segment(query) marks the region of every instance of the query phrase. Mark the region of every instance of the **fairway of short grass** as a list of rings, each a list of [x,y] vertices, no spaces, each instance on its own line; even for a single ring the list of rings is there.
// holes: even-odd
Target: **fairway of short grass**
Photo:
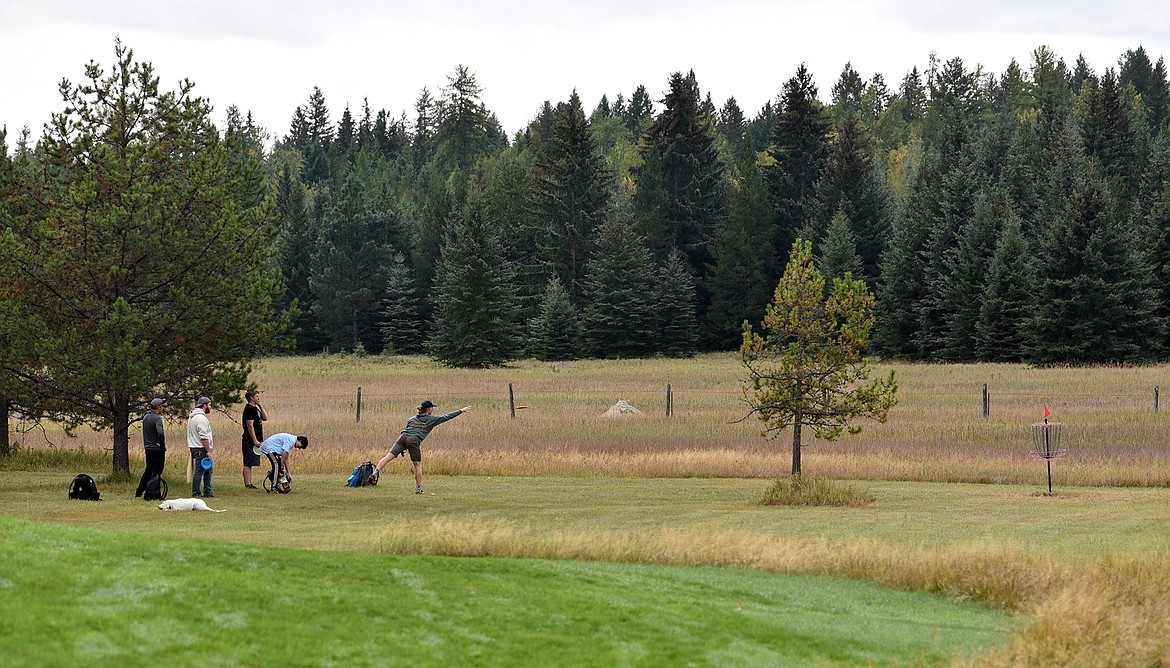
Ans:
[[[181,572],[190,571],[193,551],[172,547],[210,538],[224,542],[203,548],[210,554],[238,555],[273,549],[263,561],[361,564],[390,573],[404,571],[407,585],[422,573],[402,564],[430,564],[433,557],[482,557],[511,569],[515,591],[543,592],[555,574],[627,573],[613,576],[585,575],[598,588],[564,595],[592,602],[605,591],[612,604],[638,609],[670,596],[652,589],[643,598],[625,599],[644,584],[631,584],[634,577],[660,583],[678,597],[652,625],[658,631],[625,641],[641,659],[569,650],[554,663],[640,664],[718,662],[702,648],[676,639],[677,618],[707,605],[708,588],[689,588],[692,577],[746,577],[720,605],[734,607],[747,591],[766,592],[777,573],[842,577],[892,586],[904,592],[942,594],[946,602],[977,601],[1015,616],[1001,631],[1020,630],[1010,645],[993,633],[938,649],[934,612],[921,624],[909,623],[889,638],[895,644],[869,656],[852,651],[875,623],[843,603],[827,606],[842,616],[813,626],[833,627],[828,636],[760,646],[717,615],[707,640],[724,642],[726,663],[831,664],[937,662],[959,655],[992,665],[1097,665],[1088,657],[1109,657],[1117,665],[1142,664],[1167,655],[1167,621],[1163,611],[1170,598],[1170,490],[1146,488],[1066,488],[1049,497],[1036,487],[863,481],[877,502],[862,508],[782,508],[757,505],[766,483],[758,480],[427,476],[425,495],[416,496],[404,462],[394,463],[377,488],[343,488],[344,474],[296,476],[292,494],[280,497],[242,489],[232,473],[219,475],[212,506],[227,513],[162,512],[133,496],[133,484],[102,481],[103,502],[69,502],[64,496],[70,474],[0,470],[0,515],[89,528],[97,545],[161,545],[182,556]],[[759,617],[777,624],[762,637],[806,632],[800,622],[783,618],[785,609],[803,611],[834,599],[824,580],[810,580]],[[460,611],[458,599],[440,604],[489,639],[497,618],[480,607]],[[510,664],[512,655],[490,653],[508,643],[483,641],[484,664]],[[920,619],[894,602],[883,615],[891,619]],[[561,645],[540,638],[540,625],[527,642],[559,652]],[[230,582],[232,569],[219,565],[211,583]],[[172,497],[185,494],[182,474],[175,466]],[[407,630],[418,618],[389,635],[419,645]],[[474,571],[479,560],[437,559]],[[124,596],[132,599],[141,579],[130,576]],[[532,594],[523,604],[539,611],[543,594]],[[320,606],[311,598],[296,608],[309,614]],[[454,636],[433,640],[445,647],[460,644]],[[313,565],[311,571],[335,572],[333,566]],[[687,574],[686,566],[719,575]],[[563,634],[588,637],[570,625]],[[670,646],[650,647],[650,635]],[[114,554],[114,564],[134,561]]]
[[[0,652],[5,666],[84,665],[96,666],[341,665],[450,666],[454,665],[657,666],[897,665],[942,663],[1005,646],[1016,625],[1010,617],[978,605],[842,579],[793,576],[746,570],[532,560],[468,559],[280,549],[261,546],[277,533],[253,536],[257,545],[150,535],[147,524],[126,533],[0,518]],[[166,514],[167,522],[198,522],[206,535],[232,534],[233,516],[184,513]],[[99,513],[116,505],[86,504]],[[296,523],[287,513],[275,513],[281,520]]]

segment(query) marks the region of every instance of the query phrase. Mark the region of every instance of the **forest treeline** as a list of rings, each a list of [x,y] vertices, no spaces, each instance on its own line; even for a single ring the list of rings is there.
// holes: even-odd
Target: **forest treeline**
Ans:
[[[999,74],[934,56],[925,70],[912,69],[896,84],[862,76],[848,63],[821,100],[819,85],[802,65],[763,108],[749,114],[732,97],[717,105],[692,72],[672,74],[659,97],[644,86],[585,103],[570,89],[562,101],[544,103],[527,126],[509,136],[483,102],[475,74],[461,65],[440,90],[420,92],[411,115],[346,107],[337,116],[319,87],[293,112],[289,129],[276,140],[233,107],[224,133],[261,161],[272,201],[272,261],[280,274],[279,311],[293,317],[296,351],[426,353],[449,365],[490,366],[527,356],[551,360],[591,357],[687,356],[699,351],[739,348],[743,321],[760,322],[796,238],[813,241],[817,265],[827,278],[862,277],[878,298],[873,351],[886,357],[941,361],[1021,361],[1038,364],[1144,363],[1170,356],[1170,91],[1165,64],[1139,47],[1121,54],[1116,66],[1095,70],[1081,57],[1071,66],[1043,46]],[[16,155],[37,152],[25,137],[16,145]]]

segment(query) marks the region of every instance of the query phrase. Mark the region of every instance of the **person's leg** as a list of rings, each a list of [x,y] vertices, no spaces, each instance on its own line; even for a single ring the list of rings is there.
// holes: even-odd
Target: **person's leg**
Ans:
[[[271,487],[274,492],[280,479],[280,468],[279,457],[274,455],[271,453],[265,453],[265,454],[269,461],[271,469],[269,475],[271,478]]]
[[[165,469],[165,460],[166,452],[163,448],[153,451],[153,474],[161,477]],[[148,462],[152,459],[151,454],[147,453]]]
[[[213,497],[212,487],[211,482],[213,470],[208,470],[204,472],[203,483],[204,497]]]
[[[192,493],[193,497],[201,497],[201,488],[204,471],[201,464],[205,451],[203,448],[192,448],[190,451],[193,462]]]
[[[416,494],[422,494],[422,465],[421,461],[414,461],[413,463],[414,476],[416,484]]]
[[[406,448],[405,444],[400,437],[393,445],[390,450],[375,466],[375,474],[379,474],[382,468],[390,461],[401,455],[401,454]]]
[[[141,497],[145,490],[147,483],[152,476],[151,450],[146,450],[146,462],[143,473],[141,477],[135,493],[135,497]]]

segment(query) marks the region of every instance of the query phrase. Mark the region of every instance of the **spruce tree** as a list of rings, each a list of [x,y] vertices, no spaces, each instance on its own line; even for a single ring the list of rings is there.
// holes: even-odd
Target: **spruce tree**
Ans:
[[[627,127],[633,137],[640,138],[653,119],[653,103],[644,85],[638,85],[625,108],[623,116]]]
[[[1028,361],[1039,364],[1091,364],[1144,362],[1154,358],[1165,335],[1165,322],[1158,317],[1157,295],[1152,273],[1129,228],[1116,219],[1116,207],[1101,176],[1091,169],[1074,193],[1062,217],[1054,222],[1042,243],[1040,265],[1037,280],[1037,306],[1032,324],[1032,344],[1028,352]]]
[[[697,300],[695,280],[684,256],[677,250],[669,254],[665,262],[658,271],[657,294],[659,319],[661,330],[657,343],[657,352],[668,357],[687,357],[695,355],[698,337],[698,322],[696,314],[696,304]]]
[[[1139,45],[1136,50],[1127,50],[1120,59],[1118,77],[1120,87],[1132,86],[1134,92],[1138,95],[1144,110],[1150,133],[1156,135],[1163,129],[1170,114],[1170,85],[1167,81],[1167,73],[1164,60],[1160,56],[1156,64],[1151,63],[1149,56],[1144,47]]]
[[[962,229],[973,216],[975,200],[979,186],[979,178],[975,166],[968,155],[961,155],[950,168],[938,175],[937,188],[925,214],[929,222],[927,241],[920,259],[923,269],[924,291],[918,305],[918,328],[914,340],[920,354],[927,358],[945,359],[950,329],[949,322],[954,317],[959,306],[951,298],[955,280],[956,263],[954,257]]]
[[[366,200],[367,196],[357,179],[351,174],[339,192],[329,193],[324,218],[310,272],[309,283],[313,296],[313,306],[320,325],[328,334],[331,347],[356,351],[359,347],[374,352],[381,350],[382,340],[379,329],[382,292],[386,284],[385,270],[391,253],[388,231],[393,224],[386,214],[373,211]]]
[[[874,344],[877,351],[888,356],[902,358],[919,358],[923,355],[916,342],[921,330],[919,310],[926,293],[926,268],[923,260],[935,221],[936,212],[934,206],[938,199],[940,187],[938,165],[940,160],[937,151],[929,151],[910,191],[904,213],[895,218],[889,243],[883,258],[883,271],[878,283],[876,307],[877,315],[874,331]]]
[[[777,122],[777,117],[780,110],[780,105],[774,105],[769,99],[763,106],[757,114],[748,124],[747,133],[752,143],[752,151],[761,152],[767,150],[770,135]]]
[[[815,189],[816,197],[815,213],[802,235],[817,246],[821,244],[831,220],[841,210],[852,227],[851,232],[857,243],[856,251],[863,264],[853,277],[865,280],[869,284],[875,284],[880,271],[880,260],[889,236],[892,214],[892,206],[884,178],[873,158],[873,148],[854,114],[845,119],[833,142],[825,170]]]
[[[428,89],[424,87],[415,103],[416,118],[412,136],[411,150],[413,167],[416,173],[420,172],[432,157],[433,145],[437,111],[435,102]]]
[[[699,91],[692,74],[688,78],[677,72],[671,78],[669,91],[665,99],[665,108],[646,131],[642,151],[644,158],[651,152],[659,160],[664,197],[660,227],[640,230],[656,260],[664,260],[672,248],[684,252],[692,270],[697,274],[703,271],[711,259],[710,241],[722,212],[723,202],[721,188],[723,165],[714,147],[714,130],[699,108]],[[638,189],[644,185],[639,180]],[[658,185],[652,182],[647,187]]]
[[[768,153],[774,161],[766,171],[775,207],[774,221],[777,237],[772,245],[777,248],[790,248],[796,237],[805,228],[813,214],[816,184],[824,171],[830,153],[829,138],[832,124],[817,97],[817,89],[807,68],[803,63],[794,76],[785,83],[782,104],[776,123],[769,137]]]
[[[383,343],[383,352],[387,354],[408,354],[420,351],[422,340],[422,323],[420,315],[420,303],[412,269],[401,252],[393,252],[386,270],[386,285],[382,302],[380,332]]]
[[[506,260],[515,268],[515,292],[520,321],[525,322],[537,315],[548,278],[547,269],[541,261],[537,243],[545,229],[543,221],[533,215],[530,206],[535,185],[531,153],[511,147],[482,162],[485,174],[484,211],[488,220],[495,221],[500,227]]]
[[[1033,259],[1018,216],[1010,215],[1002,223],[994,254],[989,265],[983,294],[979,304],[979,317],[976,329],[975,358],[980,361],[995,362],[1018,362],[1023,360],[1029,347],[1029,326],[1035,304],[1033,269]]]
[[[1136,215],[1136,232],[1145,249],[1155,277],[1155,283],[1158,287],[1158,316],[1170,322],[1170,132],[1163,132],[1159,138],[1142,183]],[[1170,337],[1162,345],[1163,352],[1170,351]]]
[[[748,123],[742,111],[734,97],[730,97],[721,108],[718,114],[718,119],[716,123],[716,128],[723,137],[728,147],[735,153],[738,159],[738,152],[744,148],[744,141],[748,136]]]
[[[846,118],[858,116],[862,109],[862,97],[865,90],[865,82],[848,61],[831,89],[832,115],[840,128]]]
[[[750,138],[745,138],[731,175],[727,211],[714,245],[715,260],[707,284],[711,301],[705,328],[711,338],[710,344],[717,349],[732,349],[742,340],[742,324],[745,320],[756,323],[762,320],[765,308],[775,288],[771,280],[777,272],[778,254],[773,246],[772,207],[766,182],[756,161]]]
[[[936,358],[954,361],[973,361],[976,356],[977,329],[980,316],[980,305],[989,275],[989,267],[995,252],[1001,221],[1016,217],[1005,192],[997,190],[981,192],[976,201],[972,218],[962,226],[953,253],[947,254],[949,283],[947,297],[952,305],[946,317],[946,331],[941,349],[937,352]]]
[[[314,299],[309,281],[318,242],[319,229],[309,212],[304,184],[291,176],[288,170],[282,170],[278,181],[276,203],[274,212],[277,230],[274,242],[275,262],[281,271],[284,308],[295,304],[299,307],[293,321],[295,328],[295,347],[298,352],[318,352],[327,340],[311,310]]]
[[[634,234],[628,222],[615,217],[602,226],[593,261],[589,265],[585,288],[586,304],[582,317],[582,331],[586,353],[591,357],[614,358],[636,358],[650,356],[657,350],[657,339],[661,332],[655,285],[657,279],[652,258],[643,240]]]
[[[1089,87],[1084,96],[1084,109],[1080,124],[1085,156],[1096,160],[1101,167],[1123,212],[1127,212],[1136,191],[1141,172],[1144,166],[1139,159],[1138,139],[1131,122],[1129,111],[1125,108],[1116,75],[1112,69],[1107,69],[1098,87]]]
[[[539,260],[543,266],[541,276],[558,276],[575,306],[582,304],[582,288],[588,259],[592,253],[598,229],[603,222],[609,200],[609,174],[599,155],[578,97],[574,90],[567,103],[558,104],[554,112],[553,133],[536,159],[529,208],[530,214],[540,225],[536,239]]]
[[[435,276],[433,295],[437,310],[426,349],[438,361],[449,366],[484,368],[498,366],[515,358],[519,351],[521,339],[513,289],[514,269],[504,258],[504,248],[498,224],[485,218],[482,202],[483,185],[481,175],[473,178],[464,216],[451,223],[445,235]]]
[[[578,359],[581,355],[581,330],[577,311],[557,276],[552,276],[548,281],[540,306],[539,314],[529,322],[528,352],[535,358],[542,361],[569,360]]]
[[[849,219],[843,208],[838,210],[831,220],[824,240],[819,247],[819,266],[827,284],[831,284],[836,279],[845,279],[847,274],[853,280],[862,278],[862,263],[856,249],[857,245],[851,230]]]
[[[490,114],[481,101],[482,90],[473,74],[464,65],[458,65],[454,75],[448,76],[448,84],[444,89],[444,97],[438,108],[438,115],[433,138],[434,158],[446,173],[456,171],[466,176],[477,159],[489,153],[493,142]]]

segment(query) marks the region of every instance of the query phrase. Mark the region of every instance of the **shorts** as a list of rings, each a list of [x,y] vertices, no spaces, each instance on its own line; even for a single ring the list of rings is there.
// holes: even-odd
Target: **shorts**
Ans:
[[[411,462],[421,462],[421,456],[420,441],[406,434],[401,434],[391,449],[391,453],[395,458],[404,451],[409,451]]]
[[[261,461],[260,457],[254,450],[253,442],[249,441],[242,441],[242,447],[243,465],[246,467],[252,467],[259,466]]]

